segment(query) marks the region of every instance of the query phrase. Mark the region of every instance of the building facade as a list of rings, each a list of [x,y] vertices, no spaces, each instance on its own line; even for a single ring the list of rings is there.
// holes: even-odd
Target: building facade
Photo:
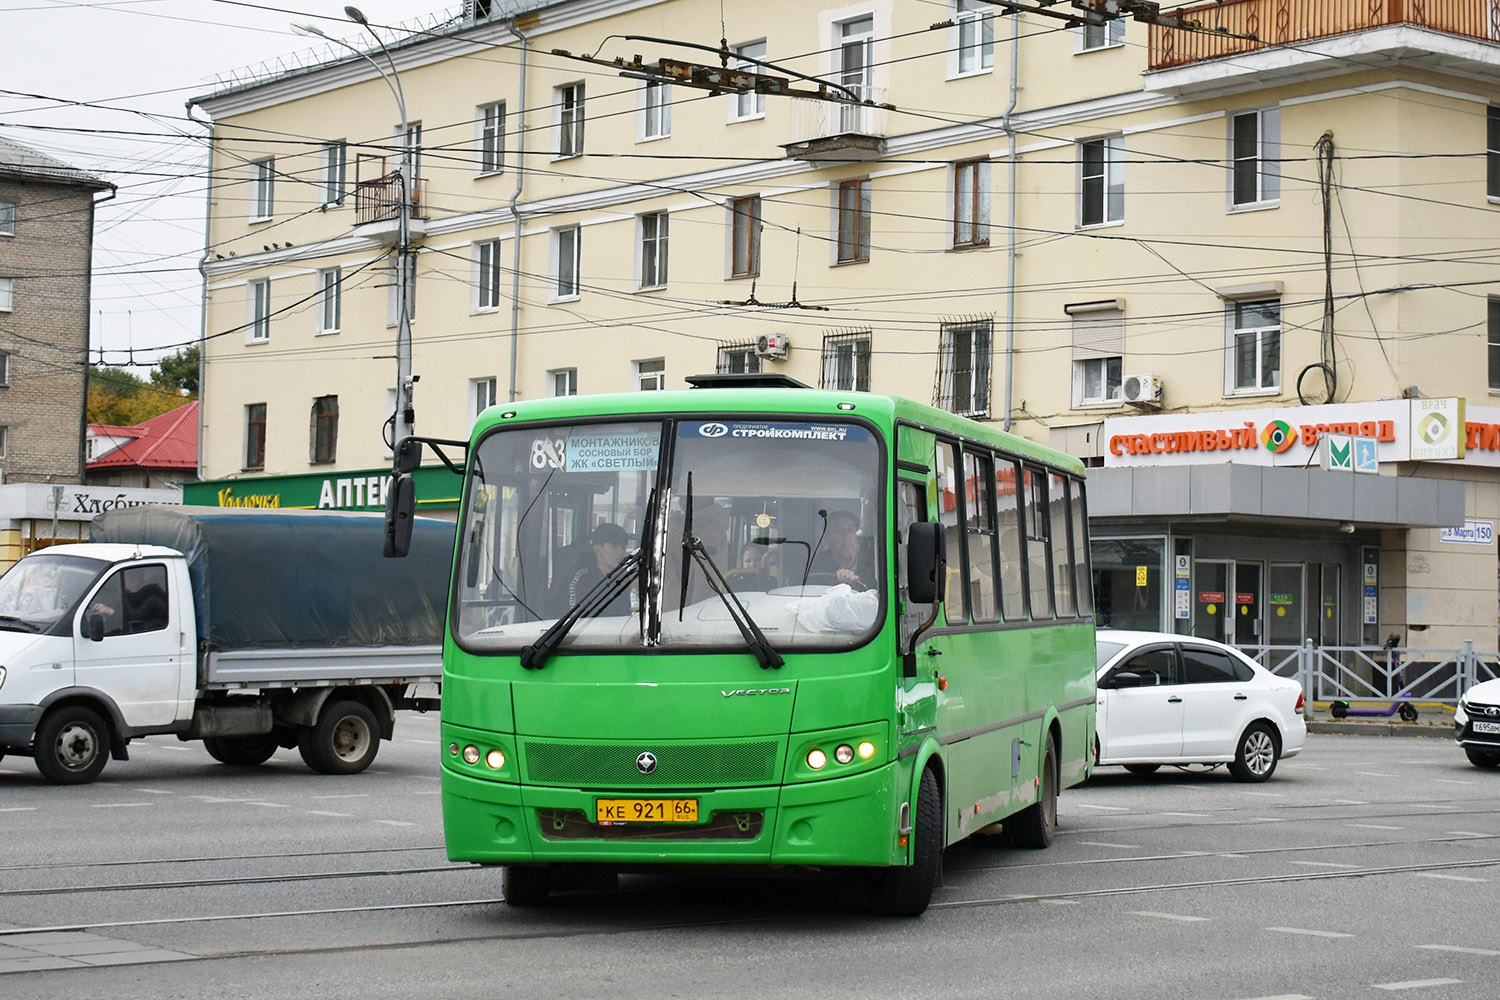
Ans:
[[[1485,440],[1487,398],[1500,391],[1500,278],[1488,253],[1500,200],[1500,51],[1496,0],[1326,5],[1309,0],[1232,0],[1179,11],[1197,31],[1119,20],[1078,27],[1040,13],[1006,15],[978,0],[931,4],[884,0],[821,7],[784,1],[730,11],[700,0],[523,3],[474,3],[452,24],[371,40],[354,25],[299,71],[235,79],[195,102],[215,122],[207,249],[201,490],[254,495],[257,477],[372,478],[387,464],[396,390],[397,285],[407,281],[417,433],[462,438],[484,405],[539,396],[678,387],[699,371],[778,370],[816,386],[903,394],[1015,430],[1101,466],[1091,494],[1101,618],[1231,637],[1243,644],[1377,644],[1391,630],[1412,642],[1497,644],[1496,544],[1477,523],[1500,517],[1500,476],[1476,446],[1433,459],[1411,444],[1411,409],[1430,399],[1468,403],[1454,440]],[[1322,468],[1313,443],[1284,463],[1264,435],[1280,421],[1289,427],[1376,424],[1377,466],[1371,475]],[[663,83],[664,59],[780,76],[760,93],[716,93]],[[401,163],[410,161],[412,268],[398,279]],[[1402,441],[1379,441],[1385,411],[1406,413]],[[1182,450],[1187,435],[1213,430],[1215,447]],[[821,89],[843,103],[785,95]],[[1312,410],[1354,407],[1330,421]]]

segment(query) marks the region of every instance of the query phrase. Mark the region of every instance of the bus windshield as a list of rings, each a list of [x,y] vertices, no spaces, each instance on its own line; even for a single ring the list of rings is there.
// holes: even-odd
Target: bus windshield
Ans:
[[[519,652],[571,615],[557,648],[599,650],[624,646],[745,649],[746,637],[736,617],[748,617],[775,649],[849,647],[872,635],[885,602],[877,437],[863,424],[805,420],[736,418],[614,421],[497,430],[476,445],[461,531],[454,632],[463,647],[484,652]]]

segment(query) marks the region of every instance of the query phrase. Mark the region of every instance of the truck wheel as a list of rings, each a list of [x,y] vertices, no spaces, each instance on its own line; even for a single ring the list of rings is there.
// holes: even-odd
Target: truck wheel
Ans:
[[[44,717],[35,734],[34,760],[39,772],[51,782],[61,784],[84,784],[94,781],[105,767],[109,754],[110,735],[108,727],[98,713],[84,706],[66,705],[52,710]]]
[[[350,700],[337,700],[325,705],[316,724],[300,731],[298,745],[302,758],[312,770],[330,774],[352,774],[364,771],[373,761],[379,748],[379,731],[374,713],[361,702]]]
[[[265,762],[275,753],[280,746],[272,733],[248,736],[204,738],[203,742],[206,750],[214,759],[224,764],[235,766],[256,766]]]

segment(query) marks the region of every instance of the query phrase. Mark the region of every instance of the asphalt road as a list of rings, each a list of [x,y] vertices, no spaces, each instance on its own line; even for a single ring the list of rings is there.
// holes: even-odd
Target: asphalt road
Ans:
[[[625,877],[619,891],[568,893],[541,909],[513,910],[502,904],[498,872],[448,864],[441,846],[435,716],[404,716],[371,771],[347,778],[313,774],[291,751],[252,771],[218,766],[198,745],[157,738],[132,745],[132,761],[111,763],[98,783],[72,789],[43,784],[28,759],[0,760],[0,997],[287,997],[360,993],[384,997],[1009,997],[1238,1000],[1401,996],[1493,1000],[1500,992],[1500,772],[1478,770],[1447,740],[1312,734],[1306,751],[1262,785],[1238,785],[1222,771],[1135,776],[1111,767],[1060,799],[1060,836],[1040,853],[972,842],[949,850],[934,906],[919,921],[876,919],[838,881],[778,881],[675,876]]]

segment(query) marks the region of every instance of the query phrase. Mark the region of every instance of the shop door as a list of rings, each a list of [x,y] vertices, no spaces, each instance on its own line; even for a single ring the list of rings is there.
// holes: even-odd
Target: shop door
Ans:
[[[1226,641],[1234,645],[1249,647],[1261,645],[1262,641],[1262,564],[1253,562],[1235,562],[1234,567],[1234,593],[1231,635]]]
[[[1225,599],[1232,599],[1233,595],[1229,588],[1230,572],[1230,562],[1198,560],[1195,569],[1194,636],[1227,642],[1226,636],[1233,625],[1225,623],[1233,614]]]
[[[1277,646],[1301,646],[1304,637],[1303,616],[1305,587],[1304,582],[1304,565],[1300,564],[1272,564],[1269,571],[1267,593],[1269,645]]]
[[[1324,563],[1322,567],[1322,594],[1318,633],[1319,646],[1342,646],[1340,625],[1341,565],[1334,563]]]

